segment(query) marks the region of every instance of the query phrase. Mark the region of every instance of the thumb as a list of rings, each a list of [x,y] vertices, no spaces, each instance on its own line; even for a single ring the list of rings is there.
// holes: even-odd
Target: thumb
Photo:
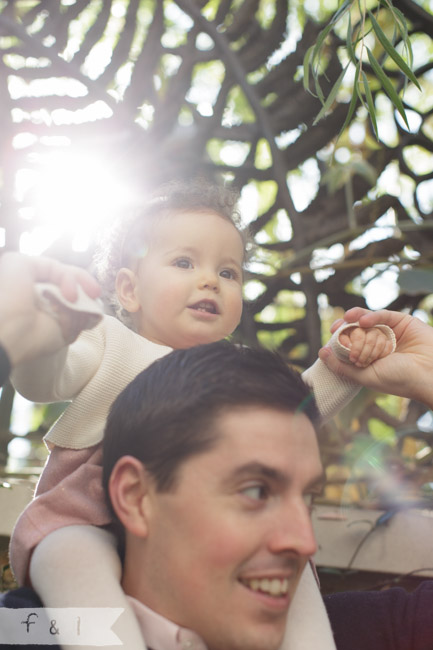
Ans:
[[[335,375],[345,377],[348,379],[359,382],[359,374],[363,371],[352,364],[340,361],[334,354],[329,346],[325,346],[319,350],[318,355],[320,359]]]

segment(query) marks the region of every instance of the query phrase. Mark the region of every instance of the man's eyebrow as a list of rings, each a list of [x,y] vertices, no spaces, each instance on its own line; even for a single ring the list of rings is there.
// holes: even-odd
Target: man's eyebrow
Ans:
[[[266,478],[282,485],[286,484],[290,481],[290,477],[286,473],[268,465],[266,465],[258,461],[252,461],[235,469],[232,474],[232,478],[238,479],[244,476],[254,476]],[[310,480],[305,487],[305,493],[315,493],[320,494],[323,490],[326,483],[326,474],[324,470],[318,475]]]
[[[285,473],[275,468],[257,461],[252,461],[236,468],[232,474],[232,478],[241,478],[244,476],[250,476],[252,475],[269,479],[281,484],[287,483],[289,479]]]

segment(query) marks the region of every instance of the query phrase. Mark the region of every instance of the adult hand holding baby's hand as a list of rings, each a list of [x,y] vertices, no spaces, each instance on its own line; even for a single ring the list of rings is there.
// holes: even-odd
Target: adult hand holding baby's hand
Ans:
[[[378,328],[363,328],[355,325],[353,328],[347,328],[340,334],[339,339],[340,343],[350,351],[349,356],[349,361],[359,368],[365,368],[375,361],[388,355],[393,351],[393,344],[390,338],[386,335],[384,331]]]
[[[90,299],[98,298],[100,291],[98,283],[87,271],[48,258],[30,257],[16,253],[5,253],[0,258],[0,342],[6,350],[12,365],[29,360],[42,354],[53,351],[63,346],[65,342],[59,325],[50,315],[39,309],[35,286],[39,281],[56,285],[64,298],[72,303],[76,301],[81,287]]]
[[[370,388],[386,393],[394,394],[416,399],[425,403],[428,407],[433,407],[433,390],[431,384],[431,379],[433,368],[433,328],[414,317],[407,314],[385,310],[374,312],[361,308],[353,308],[345,313],[344,322],[349,323],[358,322],[362,328],[369,328],[382,324],[391,327],[395,334],[397,346],[394,353],[378,359],[366,368],[359,368],[353,365],[345,364],[338,360],[329,348],[322,348],[319,352],[320,359],[335,373],[344,376]],[[340,320],[333,324],[332,331],[336,330],[344,321]]]

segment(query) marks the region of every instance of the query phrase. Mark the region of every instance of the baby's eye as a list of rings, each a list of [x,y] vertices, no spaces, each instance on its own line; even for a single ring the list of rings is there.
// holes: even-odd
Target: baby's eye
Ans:
[[[220,272],[220,276],[226,279],[233,279],[233,280],[237,278],[237,272],[231,269],[224,269]]]
[[[265,485],[258,484],[256,485],[252,485],[243,489],[241,493],[251,499],[259,501],[266,499],[268,495],[268,491]]]
[[[187,258],[179,258],[174,261],[173,265],[180,268],[187,269],[193,268],[192,262]]]

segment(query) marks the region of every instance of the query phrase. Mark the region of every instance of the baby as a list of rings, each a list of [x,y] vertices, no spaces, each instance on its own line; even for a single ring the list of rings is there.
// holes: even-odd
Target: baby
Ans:
[[[186,348],[223,339],[234,331],[241,317],[243,272],[246,256],[246,240],[240,227],[234,193],[202,182],[167,185],[138,216],[113,235],[111,244],[106,244],[99,266],[104,288],[114,289],[120,318],[104,315],[93,329],[83,330],[76,341],[55,354],[43,357],[18,369],[12,377],[17,390],[35,402],[72,401],[45,438],[51,451],[37,488],[35,498],[18,520],[11,541],[11,565],[19,583],[31,582],[46,606],[121,607],[125,609],[115,628],[125,647],[134,650],[144,647],[140,632],[120,586],[121,566],[113,537],[108,531],[112,520],[104,500],[101,481],[102,440],[108,410],[118,393],[145,367],[174,348]],[[366,331],[350,324],[334,335],[332,345],[340,356],[360,365],[366,365],[393,351],[393,332],[383,325]],[[332,374],[320,360],[304,373],[304,378],[314,391],[323,419],[328,419],[355,395],[360,387]],[[73,306],[51,287],[44,286],[38,290],[48,300],[62,326],[69,331],[93,325],[100,309],[96,303],[85,297]],[[92,322],[83,325],[83,314],[87,314]]]

